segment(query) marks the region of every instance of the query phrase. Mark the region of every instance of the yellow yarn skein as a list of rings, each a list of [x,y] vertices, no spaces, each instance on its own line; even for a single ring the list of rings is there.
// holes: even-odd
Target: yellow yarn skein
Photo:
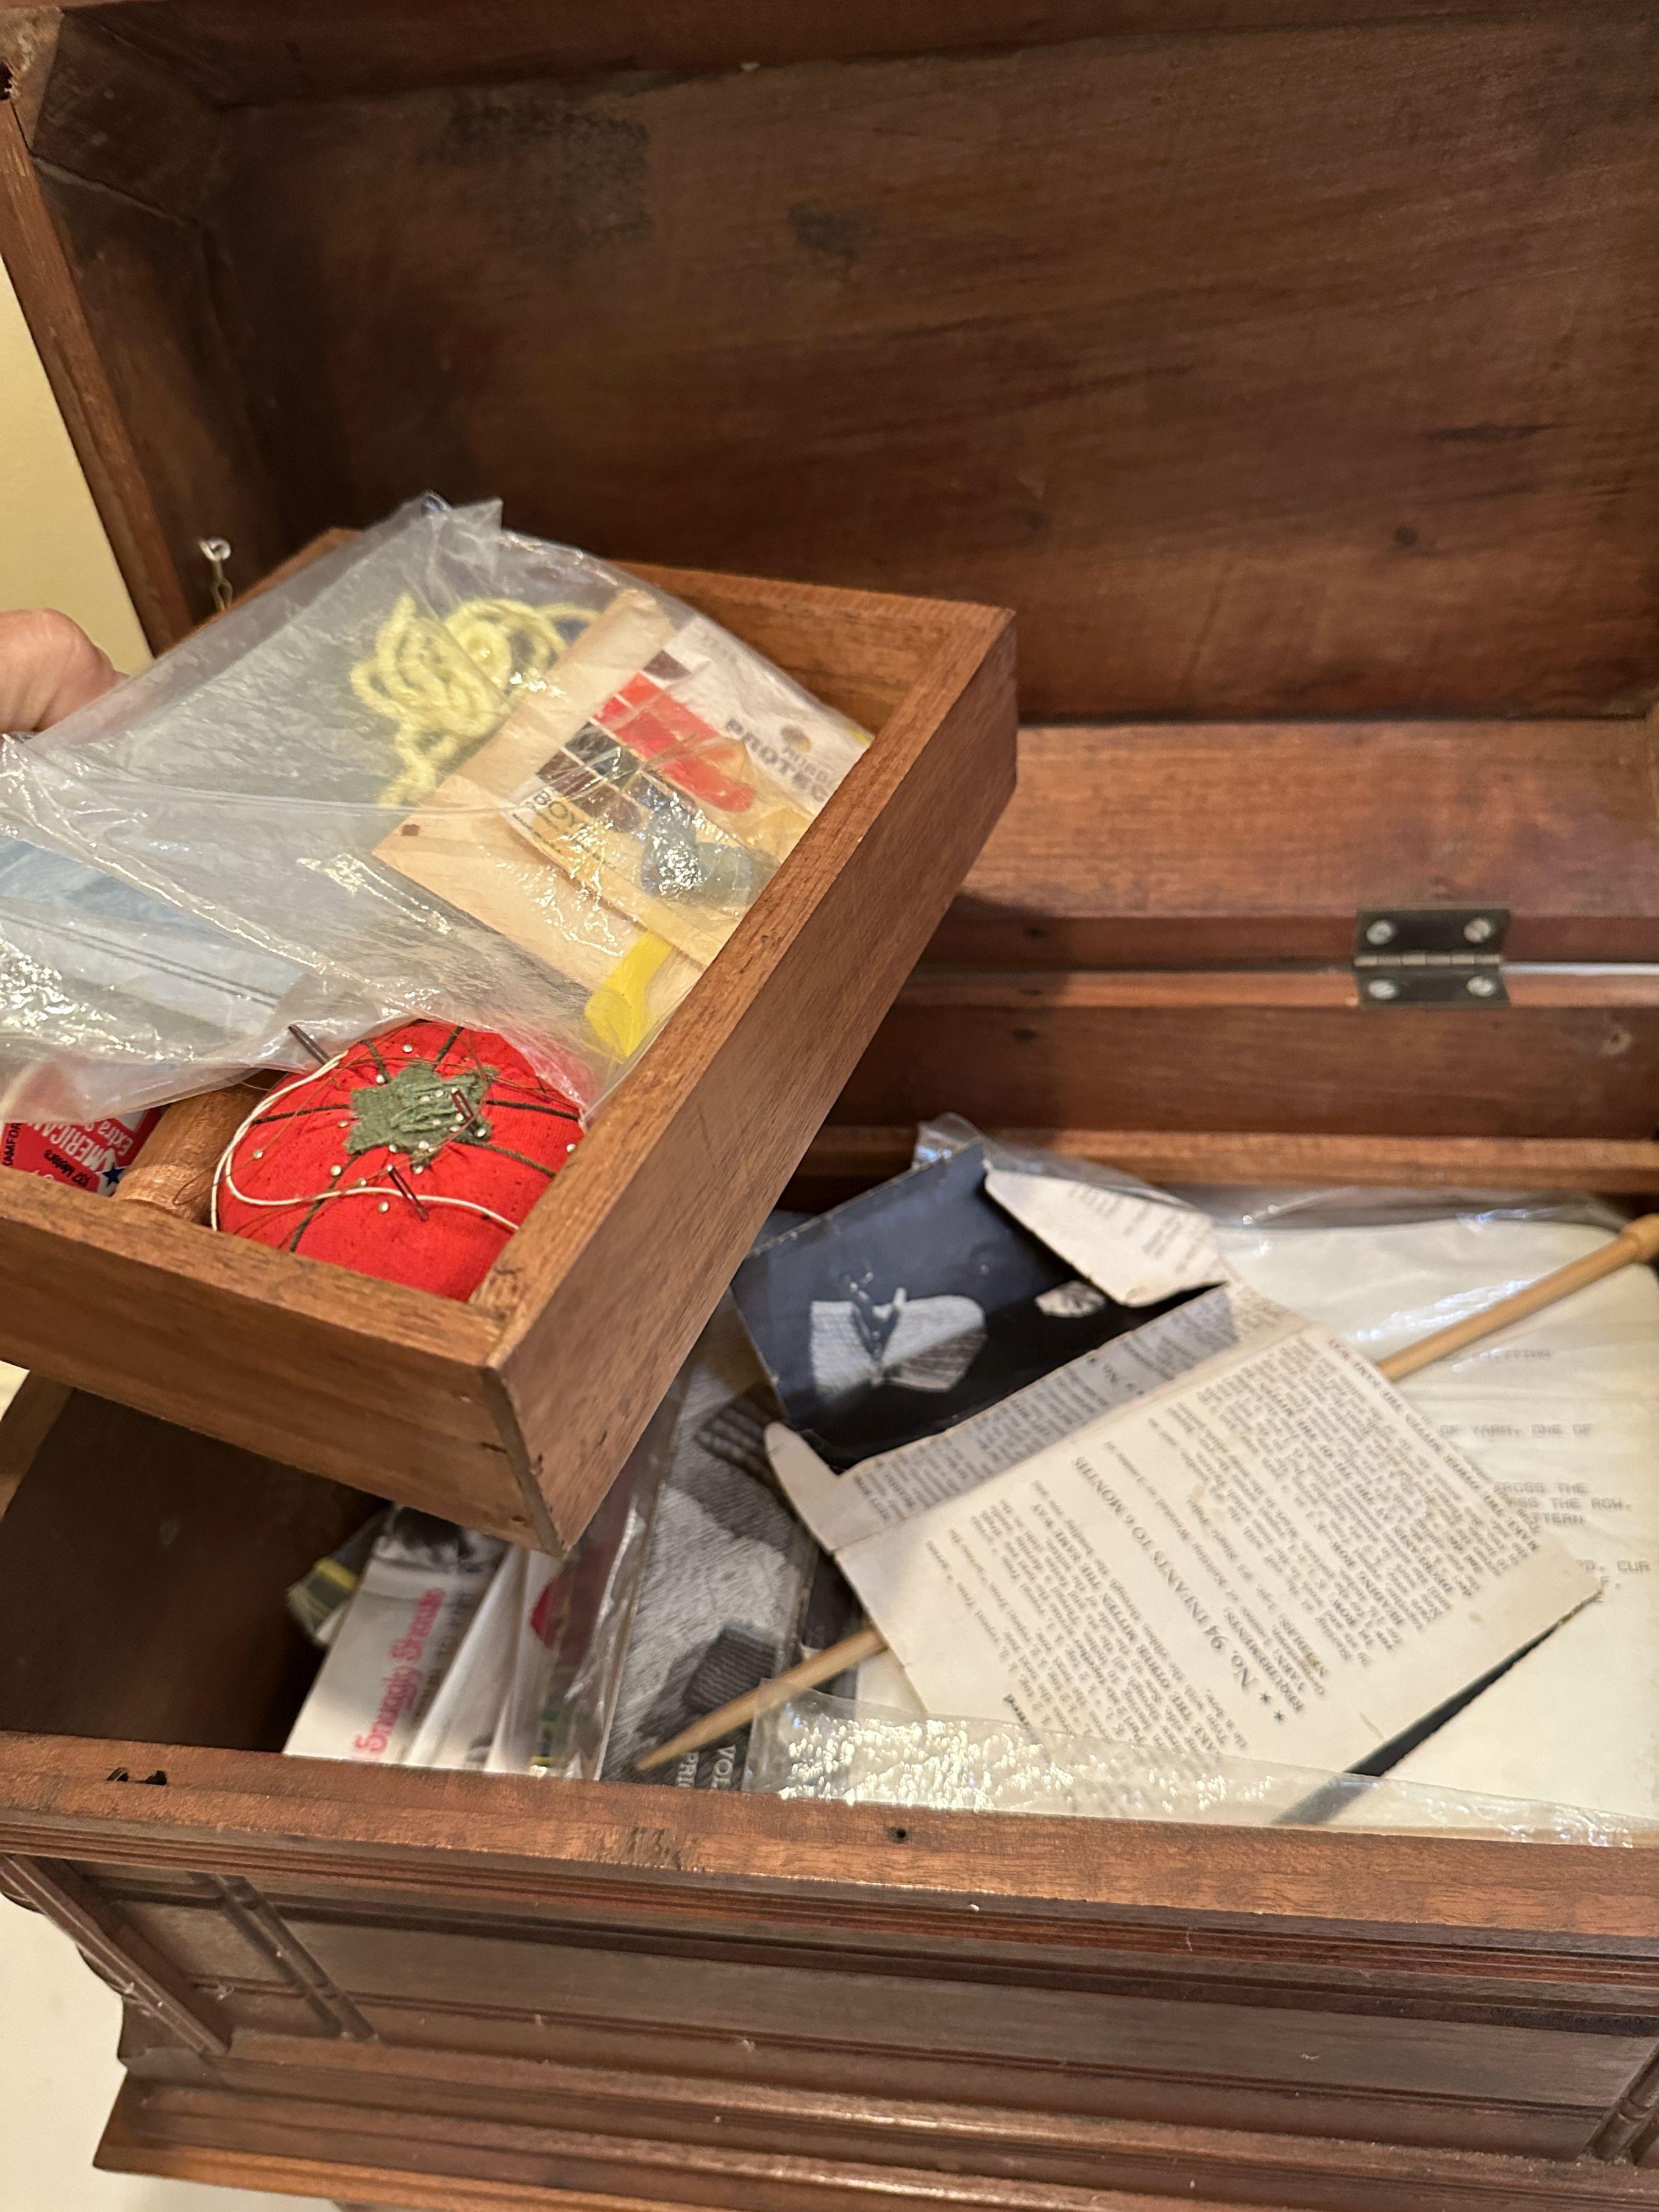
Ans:
[[[446,617],[422,613],[412,593],[403,595],[380,629],[373,652],[352,668],[350,684],[363,705],[395,725],[393,742],[401,768],[380,794],[384,805],[412,806],[428,796],[447,772],[495,730],[509,708],[514,685],[540,675],[569,645],[559,624],[588,625],[596,611],[565,603],[537,607],[509,599],[480,599],[465,601]]]

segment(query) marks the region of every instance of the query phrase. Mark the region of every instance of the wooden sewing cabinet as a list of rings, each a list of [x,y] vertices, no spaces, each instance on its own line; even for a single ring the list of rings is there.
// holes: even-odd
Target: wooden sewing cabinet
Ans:
[[[127,0],[0,14],[0,237],[137,601],[158,644],[209,611],[199,538],[228,537],[244,585],[329,525],[364,523],[414,489],[506,496],[511,521],[635,558],[1015,607],[1026,727],[1018,793],[806,1158],[799,1191],[823,1200],[902,1164],[916,1115],[949,1108],[1168,1180],[1659,1189],[1659,811],[1650,704],[1659,683],[1658,21],[1642,6],[1390,0],[858,0],[440,6],[437,0]],[[554,2212],[565,2206],[793,2212],[900,2203],[1058,2212],[1198,2202],[1337,2212],[1562,2212],[1659,2204],[1659,1875],[1649,1853],[1460,1838],[997,1818],[319,1765],[276,1756],[307,1668],[280,1593],[360,1509],[330,1481],[99,1399],[36,1400],[0,1431],[16,1481],[0,1547],[0,1861],[8,1892],[56,1919],[126,1998],[125,2087],[101,2154],[112,2166],[435,2212]],[[1382,914],[1402,933],[1379,968],[1358,925]]]

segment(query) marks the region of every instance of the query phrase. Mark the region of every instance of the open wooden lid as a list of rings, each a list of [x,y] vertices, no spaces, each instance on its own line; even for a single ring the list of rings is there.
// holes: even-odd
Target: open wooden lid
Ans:
[[[891,0],[587,8],[528,0],[149,0],[46,10],[0,3],[0,241],[134,593],[158,641],[210,608],[203,537],[230,539],[240,588],[326,526],[369,521],[427,484],[452,498],[503,495],[514,525],[620,556],[1014,607],[1027,717],[1169,720],[1401,715],[1596,717],[1643,713],[1659,687],[1653,548],[1659,540],[1653,257],[1659,186],[1646,120],[1659,88],[1659,46],[1640,0],[1557,0],[1522,10],[1481,0]],[[1471,817],[1462,793],[1442,827],[1455,841]]]

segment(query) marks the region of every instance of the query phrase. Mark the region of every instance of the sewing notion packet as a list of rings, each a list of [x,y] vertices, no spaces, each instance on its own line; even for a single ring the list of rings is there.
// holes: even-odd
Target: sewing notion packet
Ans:
[[[396,1019],[424,1013],[504,1034],[590,1109],[625,1072],[715,955],[864,750],[867,734],[692,608],[594,556],[503,529],[495,504],[457,509],[422,500],[233,611],[42,737],[0,739],[0,833],[32,852],[26,906],[0,902],[0,974],[28,976],[0,1011],[0,1093],[27,1081],[42,1114],[84,1120],[152,1103],[155,1067],[166,1066],[169,1095],[215,1085],[253,1066],[298,1066],[293,1024],[333,1049]],[[125,964],[110,942],[112,913],[142,915],[158,957]]]

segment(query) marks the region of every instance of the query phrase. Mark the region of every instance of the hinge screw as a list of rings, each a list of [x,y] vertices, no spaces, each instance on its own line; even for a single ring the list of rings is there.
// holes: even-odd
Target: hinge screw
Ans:
[[[1494,996],[1498,988],[1495,979],[1487,975],[1477,975],[1468,979],[1466,988],[1469,994],[1484,999]]]
[[[1398,995],[1399,985],[1389,978],[1377,978],[1370,981],[1367,986],[1368,994],[1371,998],[1380,1000],[1391,1000]]]
[[[1390,943],[1397,934],[1395,925],[1385,918],[1380,918],[1368,926],[1365,933],[1366,941],[1377,946]],[[1373,995],[1391,995],[1374,993]]]
[[[1494,925],[1488,916],[1477,916],[1468,921],[1464,928],[1463,934],[1467,941],[1475,944],[1484,944],[1494,935]]]

